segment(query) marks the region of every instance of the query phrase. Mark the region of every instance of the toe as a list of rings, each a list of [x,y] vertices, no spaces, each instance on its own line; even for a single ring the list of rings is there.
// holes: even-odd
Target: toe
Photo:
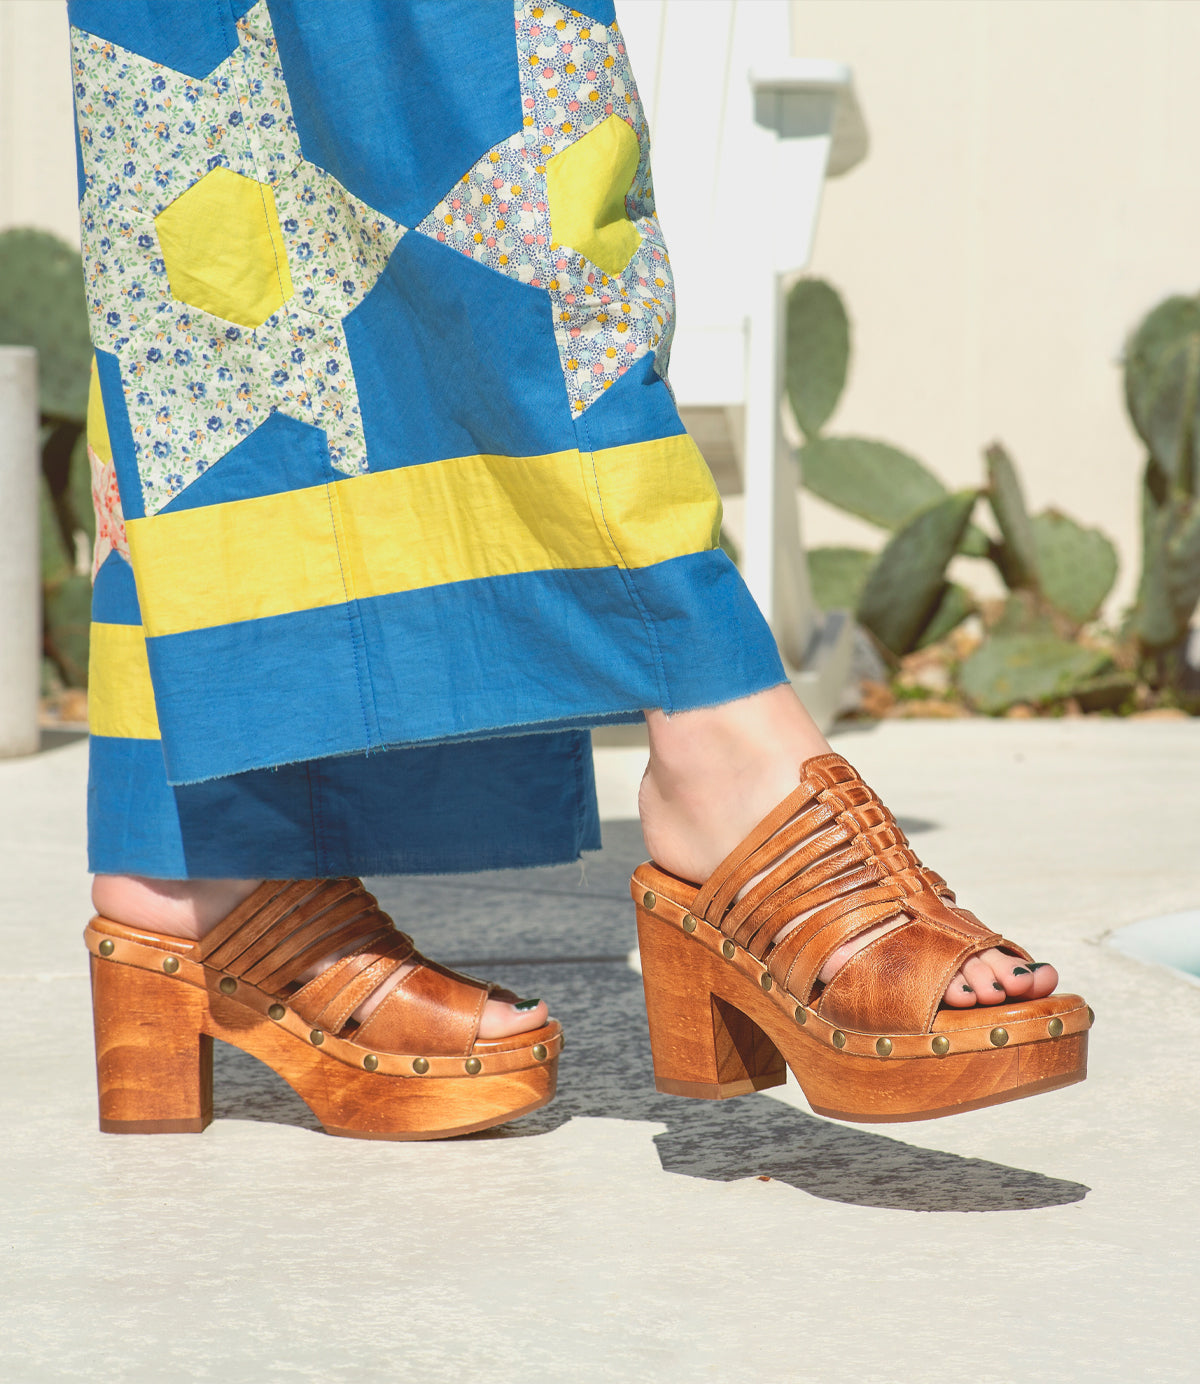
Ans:
[[[959,972],[953,977],[944,995],[944,1002],[947,1006],[955,1008],[963,1008],[975,1006],[976,1001],[974,990],[967,982],[963,974]]]
[[[1027,998],[1032,993],[1035,982],[1035,974],[1023,959],[1006,953],[991,947],[980,954],[980,958],[986,962],[992,969],[996,982],[1002,986],[1008,998],[1013,999]]]
[[[1029,998],[1041,998],[1053,992],[1057,986],[1059,977],[1055,968],[1048,963],[1030,963],[1029,967],[1033,978],[1031,988],[1025,997]]]
[[[478,1034],[480,1039],[488,1040],[509,1037],[542,1027],[548,1020],[548,1007],[542,1000],[511,1002],[494,998],[488,1001],[481,1015]]]
[[[1007,997],[1005,989],[999,981],[993,968],[984,958],[984,953],[969,958],[961,968],[966,981],[974,990],[977,1003],[987,1006],[1002,1003]]]

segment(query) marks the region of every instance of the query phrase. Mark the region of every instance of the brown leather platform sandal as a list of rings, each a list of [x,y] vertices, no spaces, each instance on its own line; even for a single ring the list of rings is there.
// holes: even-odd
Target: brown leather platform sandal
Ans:
[[[329,1134],[375,1139],[432,1139],[485,1129],[537,1109],[554,1097],[562,1032],[557,1021],[507,1039],[478,1040],[479,1017],[494,988],[424,959],[356,879],[267,881],[200,942],[153,934],[95,916],[84,933],[91,964],[101,1130],[116,1133],[200,1132],[212,1119],[212,1038],[226,1041],[268,1064],[301,1096]],[[350,1016],[403,965],[413,966],[361,1024]],[[335,959],[310,980],[301,979],[328,958]]]
[[[945,880],[921,865],[893,816],[842,757],[829,754],[805,761],[799,786],[726,858],[701,888],[646,862],[632,877],[657,1090],[715,1100],[784,1083],[789,1065],[815,1112],[844,1120],[878,1122],[927,1119],[1007,1101],[1084,1080],[1091,1009],[1071,994],[958,1010],[939,1007],[947,985],[968,956],[992,946],[1029,960],[1028,954],[958,908]],[[830,954],[855,935],[898,914],[906,921],[857,952],[824,987],[817,978]],[[772,942],[788,920],[808,914],[781,942]]]

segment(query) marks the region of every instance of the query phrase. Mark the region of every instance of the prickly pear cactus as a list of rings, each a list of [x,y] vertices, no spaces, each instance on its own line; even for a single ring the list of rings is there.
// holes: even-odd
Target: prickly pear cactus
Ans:
[[[1152,653],[1166,650],[1186,639],[1191,617],[1200,598],[1200,503],[1188,496],[1175,495],[1151,514],[1145,528],[1145,549],[1142,575],[1134,621],[1134,629],[1144,649]]]
[[[1125,363],[1125,391],[1127,407],[1135,427],[1172,490],[1194,495],[1200,493],[1200,298],[1178,296],[1167,299],[1152,310],[1135,331],[1127,344]]]
[[[977,500],[976,490],[955,493],[923,509],[892,537],[868,575],[858,606],[858,618],[893,654],[902,655],[912,650],[942,598],[946,567],[957,552]]]
[[[915,458],[887,444],[863,438],[821,438],[807,443],[799,452],[802,480],[805,487],[823,500],[893,532],[910,520],[914,515],[947,495],[946,486]]]
[[[808,550],[807,557],[813,598],[818,608],[823,611],[856,609],[869,572],[877,557],[869,551],[845,547],[822,547]]]
[[[850,324],[843,302],[835,289],[822,279],[806,278],[798,281],[788,296],[786,311],[786,387],[796,421],[806,438],[814,438],[834,412],[845,385],[850,357]]]
[[[975,603],[969,592],[958,583],[946,582],[930,617],[916,643],[916,649],[924,648],[943,639],[975,610]]]
[[[962,664],[958,677],[960,689],[979,711],[997,715],[1018,702],[1037,705],[1067,698],[1111,667],[1111,659],[1105,654],[1044,634],[994,634]]]
[[[1033,530],[1016,470],[1005,449],[995,442],[985,452],[988,479],[987,496],[1003,540],[996,562],[1009,588],[1036,588],[1038,583],[1037,555]]]
[[[82,261],[77,251],[56,237],[38,230],[20,229],[0,233],[0,344],[32,345],[38,349],[40,410],[44,417],[83,423],[85,419],[92,349],[84,295]]]
[[[1041,592],[1047,602],[1076,624],[1082,624],[1094,618],[1111,590],[1117,574],[1118,562],[1115,546],[1098,529],[1086,528],[1059,511],[1051,509],[1034,517],[1031,522]]]

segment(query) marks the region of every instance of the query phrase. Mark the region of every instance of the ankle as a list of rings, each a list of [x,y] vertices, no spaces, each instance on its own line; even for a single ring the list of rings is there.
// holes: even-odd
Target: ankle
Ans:
[[[98,914],[113,921],[168,935],[199,940],[259,886],[260,880],[165,880],[134,876],[96,875],[93,881],[92,902]]]

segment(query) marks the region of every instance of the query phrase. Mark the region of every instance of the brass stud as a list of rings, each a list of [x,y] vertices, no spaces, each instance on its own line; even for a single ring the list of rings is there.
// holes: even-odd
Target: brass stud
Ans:
[[[362,1065],[364,1069],[370,1072],[377,1071],[379,1064],[379,1058],[374,1054],[366,1054],[362,1060]]]
[[[1095,1019],[1095,1014],[1093,1009],[1089,1006],[1087,1010],[1089,1022],[1089,1026],[1094,1025]]]
[[[807,1016],[805,1008],[801,1005],[797,1005],[794,1011],[794,1017],[797,1023],[802,1026],[806,1024],[807,1020]]]
[[[222,993],[226,995],[233,995],[238,988],[236,979],[227,976],[222,978],[219,983],[219,988]]]
[[[323,1044],[325,1036],[322,1030],[318,1029],[313,1029],[309,1035],[311,1043],[316,1046]]]
[[[836,1048],[841,1049],[845,1047],[847,1040],[846,1035],[839,1030],[835,1030],[831,1036],[831,1041]]]
[[[422,1057],[418,1057],[413,1060],[412,1065],[413,1071],[419,1075],[423,1075],[429,1071],[430,1064],[426,1058]]]
[[[174,956],[167,956],[162,963],[162,970],[168,974],[174,974],[179,970],[180,964],[179,958]]]
[[[876,1042],[875,1047],[877,1054],[882,1057],[887,1057],[893,1052],[893,1043],[888,1037],[880,1037]]]
[[[684,916],[681,924],[684,931],[688,933],[695,933],[697,926],[697,920],[689,913]]]
[[[773,978],[769,973],[764,971],[760,976],[760,985],[764,992],[769,992],[773,984]]]
[[[736,953],[736,944],[730,940],[725,940],[722,944],[721,949],[723,957],[728,960],[732,960]]]
[[[482,1068],[482,1064],[479,1058],[468,1058],[464,1065],[468,1075],[478,1075]]]
[[[644,907],[651,910],[655,908],[657,901],[656,895],[652,892],[646,891],[643,896],[643,903]]]
[[[946,1056],[950,1049],[950,1042],[948,1038],[943,1035],[939,1035],[932,1038],[931,1047],[934,1054],[940,1057]]]
[[[991,1030],[989,1034],[989,1039],[992,1044],[997,1047],[1003,1047],[1009,1042],[1009,1035],[1007,1030],[1002,1027],[996,1027]]]
[[[545,1061],[548,1056],[548,1050],[545,1045],[538,1043],[532,1049],[532,1055],[536,1061]]]
[[[1051,1038],[1059,1038],[1063,1032],[1064,1026],[1061,1018],[1055,1017],[1050,1020],[1048,1024],[1048,1033]]]
[[[115,948],[115,943],[110,939],[105,939],[99,943],[98,951],[100,955],[106,957],[111,956]]]
[[[284,1006],[278,1003],[274,1003],[268,1008],[268,1017],[277,1022],[280,1021],[285,1017],[286,1011]]]

